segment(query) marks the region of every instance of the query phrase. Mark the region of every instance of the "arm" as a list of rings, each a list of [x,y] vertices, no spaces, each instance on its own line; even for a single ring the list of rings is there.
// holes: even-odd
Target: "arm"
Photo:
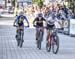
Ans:
[[[26,17],[25,15],[24,18],[26,21],[29,27],[29,23],[27,18]]]
[[[44,17],[43,20],[44,22],[45,20],[44,27],[47,27],[47,23],[48,23],[46,19]]]
[[[58,24],[62,25],[60,21],[56,18],[56,20],[58,23]]]
[[[36,17],[33,22],[33,26],[34,26],[36,19]]]
[[[18,16],[16,16],[16,18],[13,24],[14,27],[17,20],[18,20]]]
[[[44,19],[43,17],[43,21],[46,21],[45,17]]]
[[[15,25],[16,21],[16,19],[13,24],[13,27]]]

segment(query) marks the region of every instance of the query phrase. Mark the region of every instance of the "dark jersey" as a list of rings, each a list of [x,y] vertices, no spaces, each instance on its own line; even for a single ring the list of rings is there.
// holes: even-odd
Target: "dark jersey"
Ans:
[[[36,25],[42,27],[43,25],[43,21],[44,21],[46,20],[42,17],[40,21],[38,17],[37,18],[36,17],[34,21],[36,21]]]

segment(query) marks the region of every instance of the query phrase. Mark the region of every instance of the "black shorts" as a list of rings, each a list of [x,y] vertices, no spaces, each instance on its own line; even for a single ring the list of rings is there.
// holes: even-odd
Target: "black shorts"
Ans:
[[[41,27],[43,27],[43,23],[37,23],[36,26]]]
[[[54,24],[52,25],[48,25],[47,23],[47,30],[52,29],[53,29],[55,25]]]
[[[43,26],[36,25],[36,28],[43,27]]]

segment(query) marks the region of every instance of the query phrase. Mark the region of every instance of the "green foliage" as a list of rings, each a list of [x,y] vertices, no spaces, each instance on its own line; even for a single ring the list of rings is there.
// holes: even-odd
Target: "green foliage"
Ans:
[[[41,9],[43,6],[43,1],[42,0],[38,0],[38,5]]]
[[[41,9],[43,5],[43,0],[32,0],[32,4],[33,3],[37,4]]]
[[[34,3],[38,2],[38,0],[32,0],[32,3]]]

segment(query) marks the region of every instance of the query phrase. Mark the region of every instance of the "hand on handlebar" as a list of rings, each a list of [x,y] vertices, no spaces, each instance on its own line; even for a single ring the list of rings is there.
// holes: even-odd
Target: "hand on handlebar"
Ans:
[[[15,27],[17,25],[12,25]]]
[[[29,26],[30,25],[26,26],[29,27]]]
[[[25,27],[29,27],[29,25],[27,26],[23,26]]]
[[[32,25],[35,27],[36,27],[36,25]]]

